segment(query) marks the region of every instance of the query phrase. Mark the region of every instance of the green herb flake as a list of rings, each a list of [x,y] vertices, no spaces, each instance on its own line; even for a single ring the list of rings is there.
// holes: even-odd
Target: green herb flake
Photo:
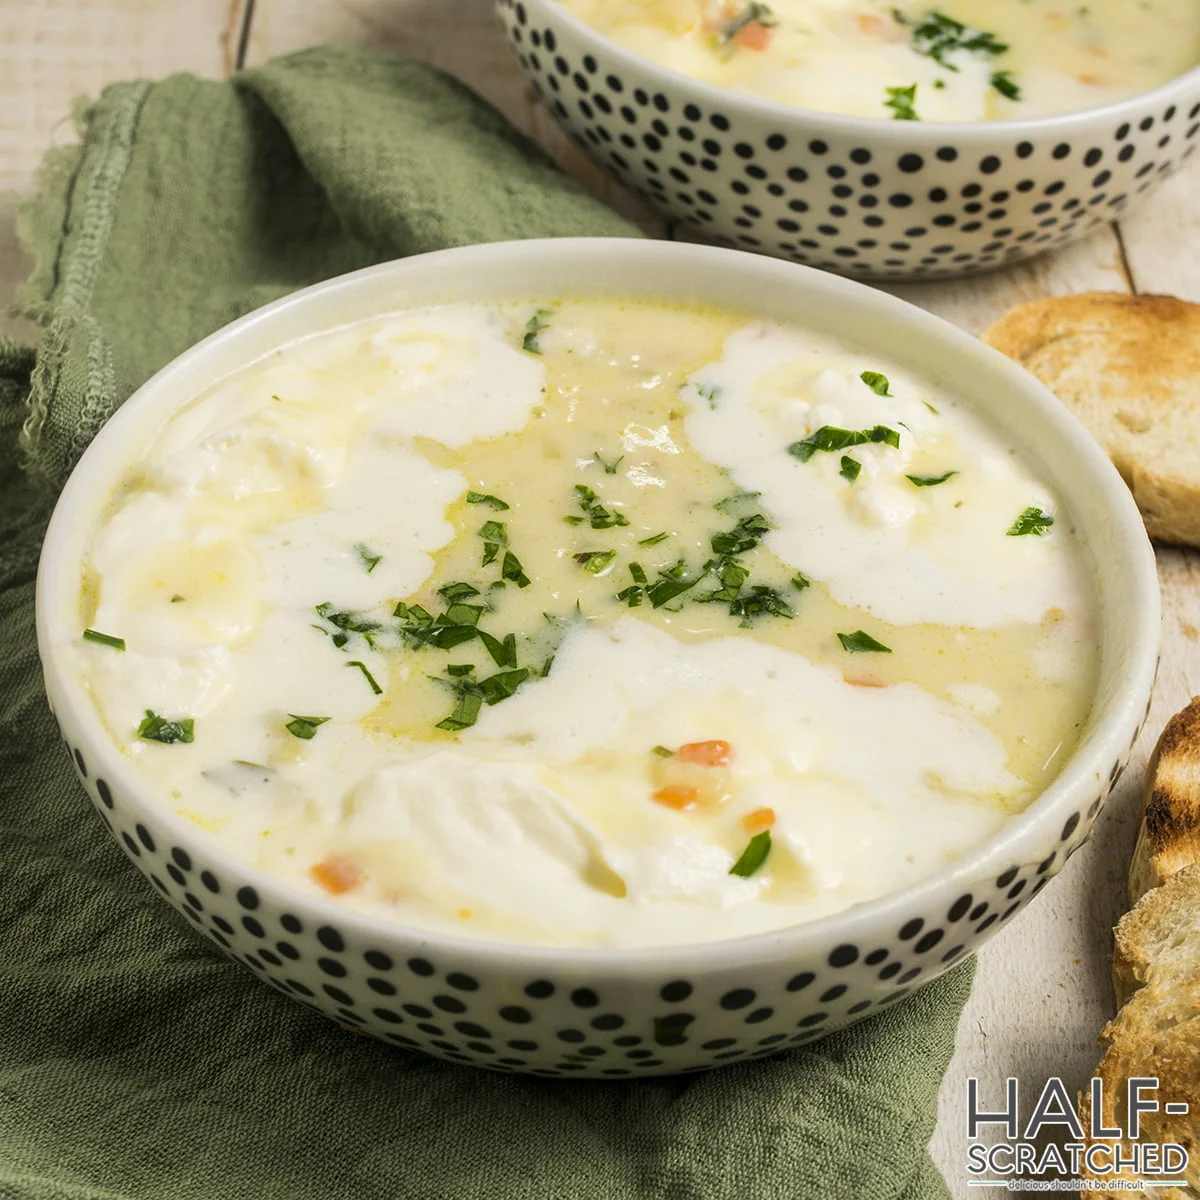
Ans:
[[[173,604],[178,603],[184,602],[186,598],[182,595],[177,593],[171,596],[169,602]]]
[[[349,610],[339,610],[330,601],[316,605],[314,610],[319,617],[334,627],[334,631],[331,636],[334,646],[340,649],[346,647],[351,635],[358,634],[370,645],[374,645],[373,637],[382,628],[379,622],[360,613]],[[330,630],[315,626],[328,634]]]
[[[373,554],[365,544],[360,542],[355,544],[354,549],[358,556],[367,574],[371,574],[382,558],[382,555],[377,554]]]
[[[729,874],[745,878],[753,876],[764,864],[770,852],[771,846],[771,834],[769,830],[764,830],[753,837],[730,869]]]
[[[490,655],[497,666],[503,668],[514,668],[518,665],[515,634],[509,633],[502,641],[484,631],[480,630],[478,635]]]
[[[627,526],[631,523],[621,512],[608,509],[600,503],[594,490],[585,485],[578,484],[573,486],[580,507],[592,529],[599,530]],[[571,524],[582,523],[581,519],[566,518]]]
[[[884,88],[888,97],[884,102],[884,106],[892,110],[892,120],[916,121],[921,120],[915,109],[915,99],[918,85],[915,83],[906,87],[897,86]]]
[[[662,744],[653,746],[650,752],[659,757],[666,758],[671,758],[675,757],[675,752]]]
[[[891,649],[862,630],[858,630],[850,634],[838,633],[837,637],[844,651],[852,653],[872,652],[877,653],[892,653]]]
[[[584,552],[574,555],[574,560],[592,575],[600,575],[610,566],[616,556],[616,551],[612,550],[605,551],[592,551]]]
[[[492,494],[478,492],[470,489],[465,497],[468,504],[484,504],[497,511],[505,511],[510,509],[510,505]]]
[[[1011,101],[1020,101],[1022,97],[1020,86],[1016,83],[1010,70],[1000,70],[992,73],[990,80],[991,86]]]
[[[996,57],[1007,52],[1009,47],[989,32],[972,28],[937,11],[932,11],[912,26],[911,47],[917,53],[932,59],[948,70],[956,72],[960,69],[945,59],[948,54],[961,51],[980,57]]]
[[[507,547],[507,529],[504,523],[488,520],[478,531],[478,535],[483,539],[484,547],[481,565],[486,566],[491,564],[497,557],[501,549]]]
[[[445,599],[448,604],[455,604],[479,595],[479,589],[467,582],[451,582],[437,589],[437,594]]]
[[[802,591],[811,586],[811,581],[801,573],[797,572],[790,581],[792,587],[798,591]]]
[[[522,589],[530,585],[531,579],[524,573],[523,568],[518,558],[510,551],[506,551],[502,561],[501,574],[503,579],[515,583]]]
[[[464,691],[459,693],[456,705],[452,713],[441,721],[437,723],[436,728],[450,732],[458,732],[475,724],[483,703],[482,696],[475,692],[468,692]]]
[[[1026,535],[1045,536],[1050,528],[1054,523],[1054,517],[1050,514],[1035,506],[1025,508],[1007,531],[1007,536],[1022,536]]]
[[[715,384],[701,385],[696,385],[696,392],[702,399],[706,401],[710,409],[715,409],[723,390],[720,386]]]
[[[861,381],[879,396],[891,397],[889,380],[885,375],[872,371],[863,371],[860,376]]]
[[[126,651],[126,643],[123,638],[112,636],[89,628],[84,630],[82,636],[84,640],[113,648],[119,651]]]
[[[670,535],[665,530],[654,535],[638,541],[638,545],[647,547],[655,545],[665,540]]]
[[[638,562],[632,562],[628,564],[628,569],[631,576],[635,583],[644,585],[647,581],[647,576],[643,567]]]
[[[852,483],[857,479],[861,471],[861,465],[857,460],[847,455],[841,458],[839,474],[849,482]]]
[[[194,742],[194,721],[191,717],[177,720],[170,720],[156,714],[151,710],[145,710],[145,716],[137,728],[137,736],[144,740],[155,741],[163,744],[190,743]]]
[[[522,348],[527,352],[540,355],[542,352],[539,340],[540,333],[548,327],[547,318],[552,315],[552,310],[543,308],[535,311],[526,324],[522,344]]]
[[[941,475],[933,476],[905,475],[906,477],[914,486],[923,488],[937,486],[946,482],[959,473],[957,470],[950,470]]]
[[[718,502],[713,506],[716,510],[732,516],[736,510],[745,508],[747,504],[757,500],[761,497],[761,492],[736,492]]]
[[[595,451],[593,455],[594,461],[601,466],[605,474],[610,475],[616,475],[619,465],[624,460],[624,455],[619,456],[615,459],[607,460],[602,457],[599,451]]]
[[[823,426],[805,438],[788,446],[788,453],[802,462],[808,462],[817,451],[834,452],[865,444],[886,444],[898,449],[900,442],[900,435],[898,431],[882,425],[878,425],[866,430],[848,430],[830,426]]]
[[[365,664],[359,660],[352,660],[344,664],[348,667],[356,668],[362,672],[374,695],[381,695],[383,691]]]
[[[292,735],[302,740],[312,740],[319,726],[329,721],[330,717],[301,716],[294,714],[288,714],[292,719],[284,726]]]

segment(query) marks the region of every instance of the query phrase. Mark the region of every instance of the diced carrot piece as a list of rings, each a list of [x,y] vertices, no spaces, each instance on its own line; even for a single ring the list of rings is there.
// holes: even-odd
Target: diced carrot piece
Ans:
[[[1088,86],[1104,86],[1105,80],[1101,77],[1091,74],[1084,73],[1077,76],[1078,81]]]
[[[762,807],[742,816],[741,823],[747,834],[753,835],[764,831],[773,827],[776,822],[776,815],[773,809],[769,807]]]
[[[690,786],[676,786],[659,787],[652,795],[653,801],[676,811],[685,811],[695,807],[699,797],[698,789]]]
[[[864,34],[879,34],[885,27],[885,22],[879,17],[873,14],[862,13],[857,15],[856,22],[859,31]]]
[[[691,743],[680,746],[676,752],[677,761],[709,767],[726,766],[732,761],[732,748],[729,742],[722,740],[709,740],[700,742]]]
[[[888,684],[872,676],[864,675],[848,674],[844,672],[843,677],[845,682],[852,686],[867,688],[887,688]]]
[[[741,48],[754,51],[764,51],[769,47],[774,36],[775,28],[765,25],[759,21],[750,21],[743,26],[734,37],[734,42]]]
[[[324,889],[335,895],[343,894],[358,885],[362,878],[362,871],[356,864],[346,859],[337,857],[324,860],[314,865],[309,872],[312,878]]]

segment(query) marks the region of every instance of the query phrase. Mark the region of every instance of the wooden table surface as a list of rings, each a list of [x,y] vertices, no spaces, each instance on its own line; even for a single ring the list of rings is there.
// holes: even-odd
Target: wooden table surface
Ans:
[[[493,24],[490,0],[0,0],[0,307],[30,269],[13,230],[16,203],[32,191],[34,172],[46,146],[71,139],[70,102],[80,94],[95,95],[108,81],[185,70],[214,77],[320,42],[371,44],[430,61],[461,78],[545,146],[569,173],[655,234],[669,234],[661,222],[592,166],[537,105]],[[1159,728],[1200,689],[1200,554],[1162,548],[1158,557],[1164,600],[1163,661],[1150,722],[1130,769],[1099,821],[1096,835],[1022,918],[994,938],[980,954],[976,987],[960,1024],[957,1053],[945,1080],[933,1152],[956,1197],[966,1197],[965,1080],[978,1077],[984,1100],[1001,1101],[1006,1076],[1021,1078],[1023,1097],[1035,1094],[1048,1076],[1059,1075],[1073,1089],[1084,1086],[1097,1059],[1096,1035],[1114,1009],[1109,977],[1112,926],[1122,910],[1143,766]],[[1200,302],[1200,208],[1191,200],[1200,184],[1200,158],[1131,216],[1066,249],[982,278],[898,286],[894,291],[974,332],[1013,305],[1036,297],[1087,290],[1168,293]],[[0,316],[0,328],[32,341],[37,332],[19,320]]]

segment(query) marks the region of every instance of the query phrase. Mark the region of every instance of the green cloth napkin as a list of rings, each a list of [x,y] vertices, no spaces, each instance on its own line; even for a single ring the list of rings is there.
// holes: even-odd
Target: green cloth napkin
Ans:
[[[36,553],[52,495],[103,421],[154,369],[221,324],[292,289],[378,260],[464,243],[534,236],[636,232],[558,173],[536,148],[462,87],[427,67],[363,50],[323,48],[284,58],[220,84],[187,77],[112,86],[81,117],[82,148],[52,152],[22,230],[37,265],[20,306],[45,328],[36,352],[0,338],[0,1193],[4,1198],[137,1200],[511,1200],[927,1199],[948,1194],[925,1149],[935,1123],[936,1095],[971,978],[969,965],[855,1029],[764,1061],[683,1079],[596,1083],[522,1079],[447,1065],[357,1036],[274,993],[222,956],[154,895],[92,814],[57,739],[38,674],[32,611]]]

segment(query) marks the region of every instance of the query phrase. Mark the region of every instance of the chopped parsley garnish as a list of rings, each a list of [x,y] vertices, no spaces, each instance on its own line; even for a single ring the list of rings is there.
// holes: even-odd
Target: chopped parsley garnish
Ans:
[[[354,548],[364,568],[368,574],[372,573],[375,568],[382,559],[382,555],[372,553],[364,543],[356,543]]]
[[[515,634],[510,633],[500,640],[480,629],[477,635],[498,667],[510,667],[515,668],[517,664],[517,655]]]
[[[719,36],[720,45],[728,45],[749,25],[756,22],[767,27],[776,26],[777,20],[771,8],[765,3],[752,2],[745,5],[739,13],[722,26]]]
[[[915,83],[906,87],[899,86],[886,88],[887,98],[884,105],[892,110],[894,120],[916,121],[920,119],[915,109],[915,98],[918,85]]]
[[[412,646],[428,645],[443,650],[449,650],[474,639],[477,633],[476,625],[485,608],[481,606],[463,604],[460,600],[448,601],[446,610],[435,617],[420,605],[409,605],[403,602],[397,604],[393,614],[400,622],[398,630],[406,643]],[[468,585],[449,585],[454,595],[458,596],[460,588]]]
[[[292,735],[302,740],[309,740],[313,739],[319,726],[329,721],[330,717],[301,716],[294,714],[288,714],[292,719],[284,726]]]
[[[194,742],[194,721],[191,717],[177,720],[170,720],[156,714],[151,710],[145,710],[145,716],[137,728],[137,736],[145,740],[155,741],[163,744],[190,743]]]
[[[771,834],[769,830],[765,830],[753,836],[739,857],[729,870],[729,874],[745,878],[751,877],[762,867],[768,856],[771,848]]]
[[[584,552],[574,555],[574,559],[589,573],[595,575],[603,574],[616,557],[616,550],[608,550],[604,551],[592,551]]]
[[[852,484],[857,479],[861,471],[861,463],[847,455],[841,458],[839,474]]]
[[[615,475],[620,463],[624,460],[624,455],[620,456],[612,460],[607,460],[602,457],[599,451],[593,453],[593,460],[601,466],[605,474],[610,475]]]
[[[879,396],[891,397],[889,380],[885,375],[872,371],[863,371],[860,376],[861,381]]]
[[[933,476],[907,475],[906,476],[910,483],[917,487],[930,487],[937,486],[947,481],[959,473],[957,470],[950,470],[941,475]]]
[[[1035,506],[1025,508],[1007,531],[1007,536],[1018,536],[1029,535],[1044,536],[1054,523],[1054,517],[1050,514]]]
[[[379,622],[360,613],[349,610],[339,610],[330,602],[324,602],[315,606],[315,611],[320,618],[334,627],[335,631],[331,636],[334,645],[339,649],[345,647],[353,634],[361,635],[369,646],[374,646],[374,637],[382,628]],[[328,634],[330,631],[321,626],[313,626]]]
[[[449,606],[480,595],[479,589],[467,582],[451,582],[437,589],[437,594],[442,597]]]
[[[715,504],[714,509],[731,516],[736,510],[743,509],[751,502],[761,498],[761,492],[736,492]]]
[[[655,755],[664,758],[671,758],[675,757],[675,752],[662,744],[652,747],[651,752]]]
[[[488,520],[478,531],[478,535],[484,540],[484,550],[481,565],[486,566],[491,564],[497,557],[501,549],[507,547],[507,529],[504,523]]]
[[[123,652],[126,648],[126,643],[124,639],[103,633],[90,628],[84,630],[82,636],[84,640],[104,645]]]
[[[669,535],[665,530],[654,535],[638,541],[638,546],[653,546],[665,540]]]
[[[891,649],[862,630],[858,630],[850,634],[838,633],[837,637],[844,650],[851,653],[873,652],[880,653],[892,653]]]
[[[802,573],[798,572],[791,579],[791,586],[797,590],[802,591],[811,586],[811,581],[806,578]]]
[[[472,726],[476,721],[483,704],[493,705],[511,697],[532,673],[526,668],[499,672],[485,679],[476,680],[472,676],[472,668],[468,666],[461,670],[448,669],[449,679],[445,680],[455,693],[456,701],[454,711],[435,726],[445,731],[457,732]]]
[[[524,572],[521,564],[517,557],[510,551],[506,551],[502,561],[501,575],[504,580],[516,583],[518,587],[524,588],[530,585],[531,580]]]
[[[345,664],[348,667],[353,667],[359,669],[375,695],[381,695],[383,691],[365,664],[359,660],[352,660]]]
[[[552,316],[552,310],[546,309],[538,309],[532,315],[526,324],[522,347],[527,353],[542,354],[539,341],[539,334],[549,326],[545,318]]]
[[[972,28],[937,11],[931,11],[913,25],[911,35],[911,46],[916,53],[929,57],[950,71],[958,72],[958,67],[947,61],[946,56],[954,52],[963,51],[982,57],[995,57],[1007,52],[1008,46],[989,32]]]
[[[171,596],[169,602],[173,604],[183,602],[185,601],[185,597],[183,595],[176,593]]]
[[[1020,87],[1013,78],[1011,70],[1002,70],[992,73],[990,80],[992,87],[1010,100],[1019,101],[1022,95]]]
[[[509,510],[510,505],[492,494],[481,493],[470,489],[465,497],[468,504],[484,504],[497,511]]]
[[[697,385],[696,390],[699,396],[706,401],[711,409],[715,409],[719,398],[723,390],[719,385],[711,384],[706,385]]]
[[[601,530],[616,527],[629,526],[629,520],[619,511],[611,510],[600,504],[594,491],[585,485],[575,484],[574,488],[583,517],[566,517],[567,523],[580,524],[586,521],[592,529]]]
[[[760,513],[755,513],[740,519],[732,530],[714,535],[709,542],[714,553],[722,556],[739,554],[756,548],[763,536],[772,528],[767,518]]]
[[[900,443],[900,435],[898,431],[882,425],[877,425],[870,429],[856,431],[830,426],[823,426],[805,438],[788,446],[788,453],[802,462],[807,462],[818,451],[835,452],[855,446],[871,443],[882,443],[898,448]]]

